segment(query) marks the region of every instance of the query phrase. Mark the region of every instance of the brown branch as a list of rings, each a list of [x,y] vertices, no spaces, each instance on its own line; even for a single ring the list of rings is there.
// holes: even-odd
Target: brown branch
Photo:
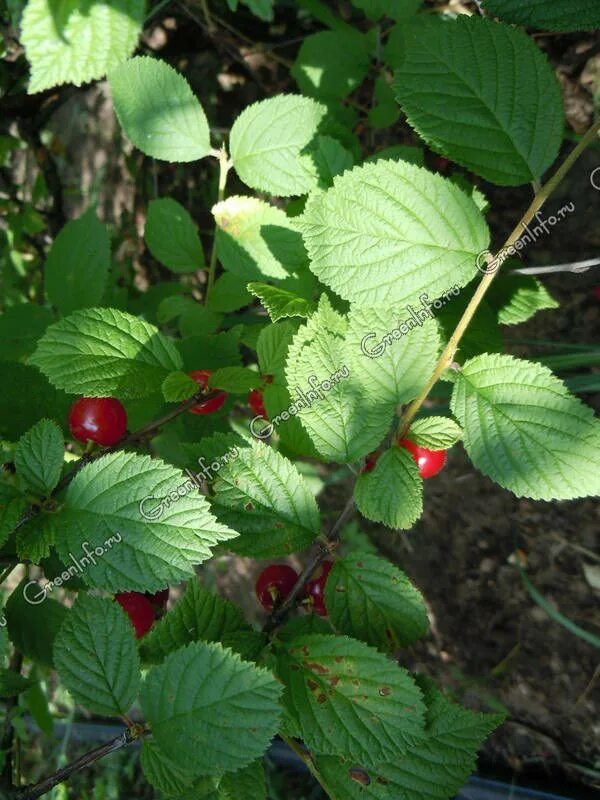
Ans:
[[[146,733],[147,729],[129,729],[119,736],[108,742],[97,747],[42,781],[19,789],[13,796],[15,800],[34,800],[44,795],[73,774],[82,770],[110,754],[118,751],[130,745]]]
[[[263,628],[264,633],[271,633],[284,622],[289,614],[298,604],[303,595],[306,586],[322,563],[334,552],[339,543],[339,533],[342,527],[351,516],[354,510],[354,498],[352,494],[337,519],[328,535],[323,537],[319,543],[319,549],[299,577],[291,592],[281,604],[274,609]]]

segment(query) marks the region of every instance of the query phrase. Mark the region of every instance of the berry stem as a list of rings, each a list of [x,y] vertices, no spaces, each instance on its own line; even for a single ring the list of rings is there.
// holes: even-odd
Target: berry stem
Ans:
[[[218,158],[219,164],[219,177],[217,202],[221,202],[224,198],[228,172],[233,165],[229,159],[224,144],[221,149],[212,153]],[[208,304],[210,293],[215,280],[217,258],[216,235],[216,228],[218,223],[215,222],[215,233],[213,240],[210,258],[207,280],[205,299],[205,305]]]
[[[404,438],[412,421],[432,389],[446,369],[452,364],[459,344],[482,300],[499,269],[496,267],[484,275],[438,362],[433,373],[420,394],[407,408],[402,416],[399,428],[400,432],[399,438]],[[538,191],[529,207],[508,238],[500,252],[507,251],[522,235],[527,225],[531,222],[586,148],[592,143],[600,131],[600,119],[588,131],[546,184]],[[488,258],[488,265],[494,264],[497,256]]]

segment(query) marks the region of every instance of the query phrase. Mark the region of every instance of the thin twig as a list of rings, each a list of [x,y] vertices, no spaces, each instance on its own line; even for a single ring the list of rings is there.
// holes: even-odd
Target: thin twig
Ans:
[[[218,203],[224,201],[227,176],[229,171],[233,165],[229,159],[224,145],[219,151],[211,151],[218,158],[219,162]],[[216,228],[218,224],[215,220],[215,230],[211,252],[205,297],[205,304],[208,303],[211,290],[215,281],[217,258],[217,244]]]
[[[85,754],[75,761],[56,772],[47,778],[35,784],[24,787],[15,793],[15,800],[35,800],[50,791],[73,774],[82,770],[110,754],[120,750],[130,745],[146,733],[145,729],[132,729],[106,743],[99,746]]]

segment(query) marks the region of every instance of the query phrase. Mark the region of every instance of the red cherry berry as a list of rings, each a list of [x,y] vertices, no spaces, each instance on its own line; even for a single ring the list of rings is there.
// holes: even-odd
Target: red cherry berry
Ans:
[[[597,286],[594,290],[594,295],[597,300],[600,300],[600,286]]]
[[[146,592],[144,595],[150,602],[158,611],[162,611],[166,608],[169,598],[170,591],[168,587],[167,589],[160,590],[155,593],[150,593]]]
[[[449,159],[440,156],[436,158],[436,163],[435,161],[437,171],[443,174],[447,174],[450,163]]]
[[[446,450],[433,451],[417,445],[413,442],[407,439],[402,439],[397,444],[410,452],[418,466],[419,470],[419,475],[424,479],[432,477],[439,473],[446,463]]]
[[[255,589],[256,595],[259,601],[267,611],[271,611],[275,605],[280,604],[290,594],[298,579],[298,574],[291,566],[284,564],[274,564],[269,566],[260,573],[256,582]]]
[[[213,397],[207,400],[201,402],[190,409],[192,413],[200,415],[205,415],[213,413],[219,410],[224,405],[228,393],[220,392]],[[198,385],[203,392],[208,392],[208,381],[213,372],[208,370],[194,370],[188,374]]]
[[[360,472],[362,474],[370,472],[373,470],[381,454],[377,452],[369,453],[365,458],[365,462]]]
[[[113,445],[123,437],[127,428],[127,414],[122,404],[117,399],[110,397],[99,398],[83,397],[78,400],[72,405],[68,417],[69,428],[73,436],[81,442],[92,441],[100,445],[109,446]]]
[[[256,415],[261,417],[267,420],[266,408],[265,410],[263,394],[260,389],[252,389],[248,395],[248,403]]]
[[[309,581],[306,586],[306,595],[312,605],[314,612],[321,616],[327,616],[328,614],[325,604],[324,596],[326,583],[333,564],[331,560],[323,561],[321,574],[317,577]]]
[[[136,638],[139,639],[145,635],[150,629],[154,623],[155,619],[155,614],[154,609],[150,601],[145,595],[138,592],[127,592],[115,595],[115,599],[126,612],[136,632]]]

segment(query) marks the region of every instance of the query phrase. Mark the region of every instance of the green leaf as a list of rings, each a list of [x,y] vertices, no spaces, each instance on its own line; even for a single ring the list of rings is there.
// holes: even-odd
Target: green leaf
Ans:
[[[249,628],[241,611],[232,603],[209,591],[197,580],[193,579],[189,582],[183,595],[172,609],[145,635],[140,643],[140,653],[145,662],[158,663],[175,650],[196,641],[218,642],[227,637]]]
[[[268,419],[277,421],[276,431],[272,428],[280,442],[282,454],[292,458],[305,457],[303,458],[319,459],[319,454],[316,450],[309,435],[297,416],[289,416],[289,410],[293,400],[285,385],[273,383],[266,386],[263,391],[263,400]],[[263,427],[259,422],[252,422],[251,427],[255,435],[264,437],[270,435],[270,423],[266,420]],[[289,418],[283,421],[282,414],[284,410]]]
[[[425,162],[424,151],[421,147],[405,145],[395,145],[376,152],[364,160],[368,163],[383,160],[400,160],[409,162],[418,166],[424,166]]]
[[[360,373],[349,367],[351,357],[357,355],[347,345],[345,340],[346,320],[334,312],[323,295],[317,312],[299,330],[289,348],[286,370],[287,385],[294,396],[293,408],[322,458],[342,463],[349,463],[357,460],[378,446],[390,427],[394,409],[390,403],[366,395]]]
[[[54,644],[54,663],[61,681],[76,701],[90,711],[105,716],[124,715],[135,701],[140,685],[141,674],[134,630],[128,617],[119,604],[111,600],[80,593],[60,630]]]
[[[273,5],[275,0],[243,0],[244,4],[248,6],[252,13],[260,19],[266,22],[272,22],[274,17]]]
[[[281,688],[270,672],[242,660],[236,655],[219,644],[196,642],[171,654],[162,665],[151,669],[142,690],[141,699],[144,716],[152,728],[154,738],[161,749],[175,764],[202,774],[210,775],[242,768],[263,754],[277,730],[280,714],[278,703]]]
[[[233,196],[215,205],[212,210],[216,224],[216,242],[218,259],[226,269],[246,280],[275,278],[280,279],[288,277],[290,273],[306,266],[307,258],[300,233],[296,229],[293,222],[282,210],[254,197]]]
[[[34,681],[19,674],[9,669],[4,668],[0,668],[0,697],[5,698],[10,697],[14,697],[28,690],[33,685]]]
[[[423,509],[423,489],[417,466],[409,452],[394,445],[383,453],[371,471],[360,474],[357,479],[354,492],[357,508],[366,518],[376,522],[380,522],[393,529],[409,529],[421,516]]]
[[[395,652],[399,647],[409,645],[426,633],[428,628],[427,611],[421,594],[410,582],[407,576],[387,560],[368,553],[354,552],[335,561],[326,585],[325,598],[326,607],[333,625],[340,632],[361,640],[386,652]]]
[[[545,30],[565,32],[590,30],[600,27],[600,8],[595,0],[530,0],[525,4],[516,0],[483,0],[483,5],[485,9],[509,23],[513,23]]]
[[[546,57],[524,32],[479,16],[458,15],[457,20],[421,19],[408,31],[405,58],[395,77],[395,92],[410,124],[432,149],[493,183],[510,186],[523,184],[539,179],[557,157],[564,127],[564,113],[560,88]],[[503,68],[506,63],[512,64],[510,71]]]
[[[455,421],[447,417],[429,416],[415,420],[411,425],[407,437],[417,445],[433,450],[447,450],[462,438],[462,431]]]
[[[280,196],[292,196],[304,194],[317,187],[318,181],[311,157],[304,152],[315,136],[326,114],[326,107],[309,98],[296,95],[279,95],[254,104],[245,109],[235,122],[231,131],[230,142],[231,156],[235,168],[241,180],[252,188]]]
[[[223,367],[241,363],[239,350],[240,328],[237,327],[214,335],[201,335],[189,337],[177,343],[184,362],[185,370],[207,369],[214,370]]]
[[[39,563],[50,555],[50,551],[55,542],[57,533],[56,516],[55,512],[46,512],[42,511],[18,528],[16,540],[17,552],[21,559],[26,559],[35,564]]]
[[[166,755],[154,740],[144,739],[141,750],[140,761],[144,776],[152,786],[167,797],[181,799],[194,780],[194,773],[188,770],[182,765],[176,765]]]
[[[267,284],[255,282],[250,282],[247,287],[250,292],[260,300],[262,304],[269,314],[270,318],[274,322],[287,317],[308,317],[314,310],[314,305],[308,300],[282,288],[271,286]]]
[[[163,382],[162,387],[162,392],[166,402],[182,402],[192,397],[198,390],[198,384],[187,374],[181,371],[175,371],[167,376]]]
[[[55,639],[68,613],[66,608],[54,600],[47,597],[46,593],[35,583],[25,579],[14,589],[7,602],[5,612],[10,640],[23,655],[42,666],[53,668],[53,648]]]
[[[99,221],[94,209],[90,209],[80,217],[67,223],[61,230],[52,245],[47,258],[44,271],[46,292],[49,300],[63,314],[68,314],[78,309],[91,307],[100,303],[105,291],[110,265],[110,241],[106,226]]]
[[[540,310],[557,308],[559,305],[539,280],[532,276],[509,273],[497,276],[487,296],[487,300],[498,314],[498,323],[508,325],[513,325],[528,321]]]
[[[354,164],[354,158],[351,152],[344,147],[338,140],[326,135],[318,135],[307,151],[311,155],[314,167],[318,176],[318,184],[320,188],[329,188],[333,183],[335,177],[352,168]]]
[[[398,119],[400,115],[400,110],[396,101],[395,95],[391,85],[388,81],[387,75],[384,73],[375,80],[373,95],[373,105],[368,115],[369,125],[374,128],[386,128],[394,124]],[[368,160],[377,160],[372,158]]]
[[[31,354],[35,349],[38,340],[43,334],[48,326],[53,320],[53,314],[49,309],[29,302],[25,302],[6,309],[0,317],[0,361],[17,361],[23,357]]]
[[[467,362],[457,377],[451,403],[452,410],[464,429],[464,446],[475,467],[493,480],[519,497],[548,500],[555,499],[569,499],[600,494],[600,422],[594,418],[592,410],[568,392],[563,383],[544,366],[504,355],[481,355]]]
[[[417,309],[410,307],[402,311],[404,318],[400,319],[397,309],[390,307],[383,309],[364,309],[357,306],[352,307],[348,316],[349,324],[346,339],[351,371],[361,383],[366,396],[395,405],[404,404],[416,397],[434,370],[439,352],[440,342],[437,326],[431,318],[429,309],[420,305]]]
[[[88,396],[117,396],[121,398],[143,397],[155,393],[169,373],[182,367],[181,359],[174,343],[151,324],[116,309],[99,308],[81,310],[50,326],[40,341],[30,363],[38,367],[53,385],[70,393]]]
[[[333,796],[351,800],[443,800],[456,794],[475,769],[477,751],[486,737],[502,720],[502,715],[481,714],[470,711],[452,703],[433,687],[427,685],[424,690],[427,707],[427,725],[425,736],[400,758],[394,758],[372,770],[365,770],[360,762],[323,757],[318,758],[316,766]]]
[[[385,16],[395,20],[400,20],[408,17],[415,13],[422,4],[422,0],[391,0],[352,0],[352,4],[356,7],[362,9],[369,18],[376,21]]]
[[[370,64],[370,42],[366,36],[355,31],[322,31],[308,36],[303,41],[291,70],[291,74],[303,94],[326,100],[341,100],[359,86],[367,75]]]
[[[285,321],[280,323],[272,324],[263,329],[258,337],[256,350],[259,368],[262,375],[274,376],[279,382],[283,382],[284,370],[289,346],[296,332],[296,326],[289,322]]]
[[[244,798],[244,800],[267,800],[267,788],[265,776],[265,770],[262,761],[256,761],[245,768],[237,772],[224,775],[220,782],[218,800],[239,800],[239,798]]]
[[[267,792],[265,776],[262,760],[257,761],[242,769],[216,777],[201,777],[197,779],[189,771],[175,765],[158,746],[153,740],[145,740],[142,746],[141,757],[141,765],[147,780],[167,797],[179,800],[239,800],[267,800]]]
[[[59,521],[63,528],[56,544],[59,554],[66,563],[73,555],[81,565],[86,561],[82,576],[88,585],[113,592],[126,591],[156,591],[168,584],[187,579],[193,574],[193,566],[211,558],[211,550],[217,543],[231,539],[236,533],[215,520],[204,497],[199,494],[196,482],[177,469],[159,460],[131,453],[116,452],[105,456],[84,467],[75,477],[68,488]]]
[[[112,68],[129,57],[136,47],[144,19],[145,3],[141,0],[111,0],[100,2],[93,0],[64,0],[28,0],[23,16],[21,39],[32,68],[28,92],[33,93],[64,83],[73,83],[77,86],[101,78]]]
[[[38,421],[44,417],[51,417],[60,420],[66,420],[70,403],[66,395],[54,389],[42,374],[35,368],[21,363],[0,361],[0,385],[3,389],[0,393],[0,437],[8,441],[16,441]]]
[[[306,548],[320,532],[319,512],[313,494],[295,466],[286,458],[261,442],[253,442],[252,447],[239,450],[238,456],[220,469],[213,486],[214,492],[213,510],[225,524],[233,526],[243,535],[228,547],[239,554],[257,557],[269,557],[285,555]]]
[[[10,484],[0,483],[0,546],[6,542],[19,521],[28,508],[29,504],[27,497]]]
[[[486,352],[500,352],[504,349],[502,333],[495,313],[484,298],[479,304],[461,341],[454,360],[461,364],[468,359]],[[443,341],[447,344],[462,317],[473,294],[477,285],[474,281],[469,288],[459,296],[452,299],[436,312]]]
[[[48,694],[42,686],[39,680],[35,680],[32,685],[26,692],[23,697],[23,705],[28,710],[39,729],[49,738],[53,737],[54,729],[54,720],[49,705]],[[36,675],[38,671],[36,670],[32,673]]]
[[[123,130],[132,143],[145,154],[161,160],[176,162],[194,161],[208,155],[211,149],[209,128],[205,113],[185,78],[165,62],[144,56],[131,59],[109,74],[109,81],[116,113]]]
[[[194,272],[204,267],[204,252],[194,222],[186,209],[173,199],[169,198],[161,198],[150,201],[144,232],[146,243],[152,254],[156,259],[176,273]]]
[[[43,419],[22,436],[15,451],[15,465],[17,472],[25,482],[30,490],[42,496],[48,496],[59,481],[64,458],[64,444],[61,430],[55,422]]]
[[[223,320],[223,314],[214,311],[196,302],[187,307],[181,315],[179,319],[179,326],[182,338],[199,335],[209,335],[214,333],[220,326]],[[227,274],[223,275],[213,284],[211,301],[213,300],[215,287],[221,288],[222,280]],[[245,303],[249,302],[249,296]]]
[[[450,182],[426,170],[404,162],[380,161],[355,168],[335,180],[333,188],[310,196],[300,225],[311,260],[310,268],[318,278],[343,298],[364,306],[400,307],[419,302],[420,295],[427,294],[431,300],[453,287],[466,285],[477,273],[476,256],[488,247],[489,235],[485,220],[470,198]]]
[[[285,687],[284,704],[299,727],[303,741],[318,754],[345,756],[358,760],[365,765],[374,765],[384,759],[396,757],[405,752],[423,734],[425,709],[420,691],[408,672],[376,650],[350,638],[316,634],[297,637],[278,651],[277,672]]]
[[[237,274],[228,272],[224,272],[214,283],[211,289],[208,301],[208,307],[213,311],[227,313],[240,309],[250,304],[252,299],[246,287]]]
[[[217,370],[210,376],[209,385],[210,389],[221,389],[227,392],[235,394],[247,394],[251,389],[258,388],[262,385],[262,379],[258,373],[245,367],[224,367]]]

